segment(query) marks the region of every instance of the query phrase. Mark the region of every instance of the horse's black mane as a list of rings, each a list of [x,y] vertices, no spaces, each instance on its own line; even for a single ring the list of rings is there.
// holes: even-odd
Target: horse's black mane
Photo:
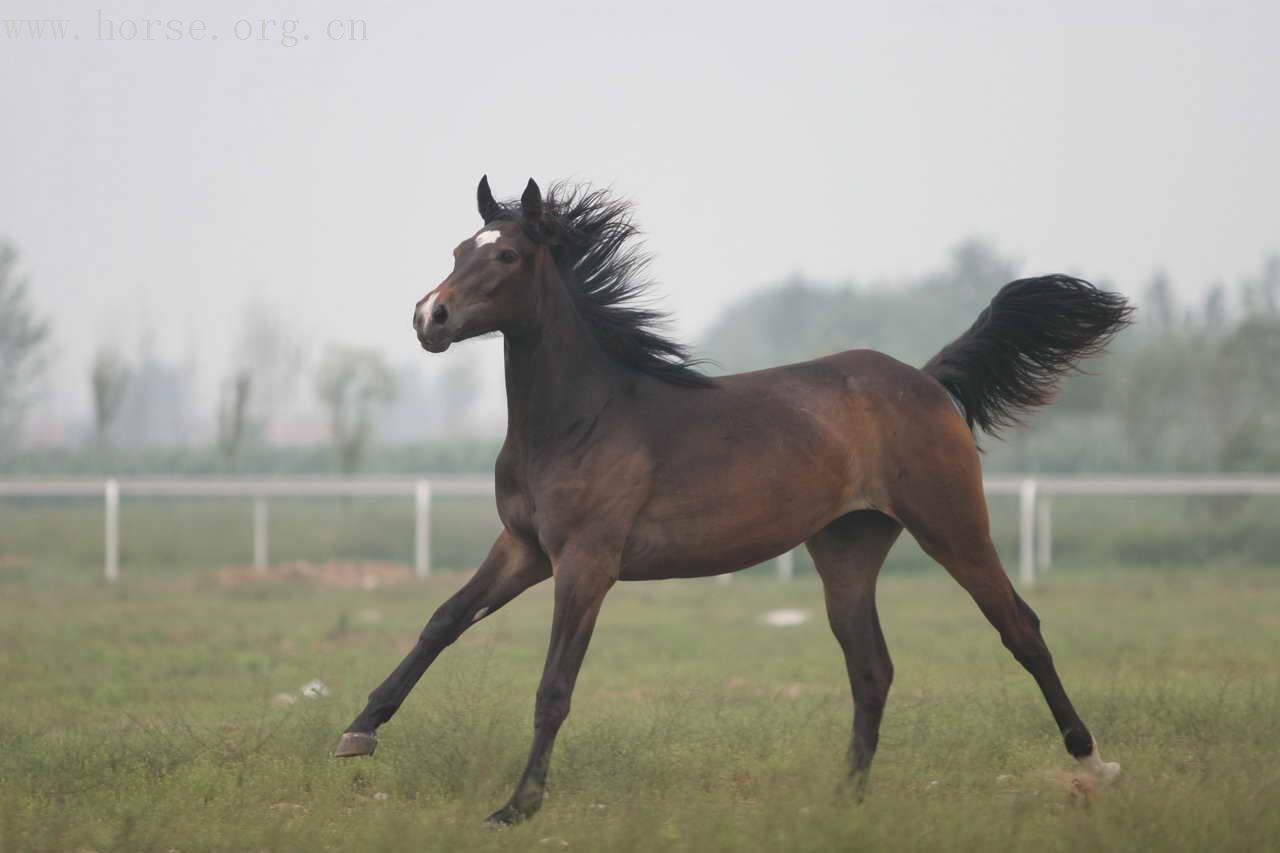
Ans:
[[[558,181],[543,198],[544,212],[535,225],[522,218],[519,202],[504,204],[499,218],[522,222],[530,239],[549,245],[566,278],[578,310],[607,354],[625,365],[672,384],[689,387],[709,387],[715,382],[695,367],[700,363],[685,346],[662,334],[668,315],[651,307],[644,301],[652,282],[644,274],[651,257],[638,245],[639,231],[632,219],[630,202],[614,197],[608,190]]]

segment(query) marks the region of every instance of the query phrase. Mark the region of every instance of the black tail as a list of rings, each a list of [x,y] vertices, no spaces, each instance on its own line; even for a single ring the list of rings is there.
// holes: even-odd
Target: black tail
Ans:
[[[976,426],[990,434],[1019,423],[1022,411],[1048,404],[1056,396],[1060,376],[1075,369],[1077,360],[1100,353],[1115,334],[1130,323],[1133,309],[1120,294],[1099,290],[1086,281],[1062,275],[1017,280],[1003,287],[965,333],[941,350],[923,369],[944,385],[960,405],[971,428]]]

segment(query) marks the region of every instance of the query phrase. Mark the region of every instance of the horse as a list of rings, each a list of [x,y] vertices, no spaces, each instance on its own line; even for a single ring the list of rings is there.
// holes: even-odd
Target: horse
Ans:
[[[495,467],[496,501],[502,530],[480,567],[429,619],[409,654],[373,692],[336,747],[337,757],[372,755],[385,725],[438,655],[464,632],[537,583],[555,578],[549,649],[536,695],[531,753],[509,801],[486,819],[487,826],[511,825],[535,815],[543,801],[553,744],[568,714],[574,686],[605,597],[616,582],[711,576],[742,570],[805,543],[821,580],[829,624],[844,654],[854,707],[847,776],[841,781],[863,798],[894,671],[876,610],[875,589],[880,567],[903,528],[968,592],[1012,655],[1036,680],[1069,752],[1097,784],[1116,778],[1120,765],[1102,761],[1098,745],[1064,690],[1035,613],[1012,588],[990,536],[976,432],[994,435],[1053,398],[1061,378],[1130,322],[1132,309],[1121,296],[1064,274],[1021,279],[1003,286],[969,329],[919,369],[876,351],[856,350],[756,372],[713,377],[661,328],[664,316],[642,301],[649,284],[630,205],[606,190],[557,182],[545,196],[531,178],[518,202],[495,200],[485,175],[476,190],[482,227],[453,249],[453,270],[415,305],[412,326],[423,349],[443,354],[453,343],[496,332],[503,336],[508,427]]]

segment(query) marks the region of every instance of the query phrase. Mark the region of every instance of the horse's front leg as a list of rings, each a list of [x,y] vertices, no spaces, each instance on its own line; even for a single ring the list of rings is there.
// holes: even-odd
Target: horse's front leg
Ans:
[[[573,688],[587,649],[597,616],[606,594],[618,577],[618,557],[605,549],[585,549],[564,554],[557,562],[554,607],[550,644],[542,678],[536,696],[533,743],[527,765],[509,802],[484,821],[489,826],[510,825],[532,816],[542,805],[552,748],[559,728],[568,715]]]
[[[335,753],[338,758],[373,754],[376,744],[376,729],[393,716],[423,674],[440,653],[472,625],[500,608],[528,588],[551,575],[550,563],[540,549],[504,531],[495,543],[485,561],[461,589],[437,609],[423,629],[415,646],[384,682],[370,694],[366,706],[344,733]]]

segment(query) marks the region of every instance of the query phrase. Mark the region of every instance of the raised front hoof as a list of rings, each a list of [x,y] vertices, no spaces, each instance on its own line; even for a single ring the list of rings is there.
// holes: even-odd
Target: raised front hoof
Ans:
[[[377,738],[375,733],[353,732],[344,732],[333,755],[338,758],[345,758],[374,755],[377,745]]]
[[[501,829],[515,825],[533,816],[537,809],[530,809],[527,813],[522,811],[512,804],[508,803],[485,819],[482,826],[488,829]]]

